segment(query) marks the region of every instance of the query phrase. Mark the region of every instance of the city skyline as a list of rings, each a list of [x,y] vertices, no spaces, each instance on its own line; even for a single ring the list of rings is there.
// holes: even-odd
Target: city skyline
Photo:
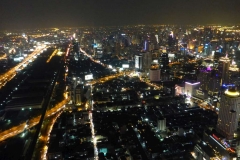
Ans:
[[[239,118],[240,108],[239,104],[240,98],[239,90],[240,82],[240,26],[174,25],[137,25],[127,26],[95,27],[65,27],[10,30],[1,32],[0,43],[0,102],[0,151],[0,159],[40,159],[44,160],[67,159],[93,159],[97,160],[114,159],[133,159],[156,160],[162,159],[207,160],[215,159],[220,160],[235,160],[240,157],[240,127]]]
[[[38,0],[34,1],[26,0],[24,1],[4,0],[0,2],[1,10],[0,8],[1,18],[0,29],[24,29],[33,28],[56,27],[95,26],[133,25],[138,24],[195,24],[218,24],[222,25],[233,24],[239,24],[240,22],[237,16],[240,12],[236,7],[240,5],[240,1],[232,0],[231,2],[223,0],[216,1],[212,0],[192,1],[185,0],[181,1],[173,0],[163,0],[159,1],[155,0],[150,1],[136,0],[127,1],[123,0],[122,1],[118,0],[110,1],[111,0],[98,1],[94,0],[90,1],[85,1],[81,0],[77,1],[53,0],[49,1],[45,0]]]

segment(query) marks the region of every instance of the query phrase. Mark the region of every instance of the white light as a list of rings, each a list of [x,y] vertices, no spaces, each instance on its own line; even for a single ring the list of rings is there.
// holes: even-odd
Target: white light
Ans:
[[[187,84],[192,85],[196,85],[201,83],[199,82],[193,83],[185,82]]]
[[[226,149],[224,146],[215,139],[210,135],[211,138],[216,142],[224,149]]]

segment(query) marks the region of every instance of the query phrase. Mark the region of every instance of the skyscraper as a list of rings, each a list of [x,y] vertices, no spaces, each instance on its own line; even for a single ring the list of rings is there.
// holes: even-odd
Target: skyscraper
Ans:
[[[163,54],[159,57],[160,63],[160,67],[162,71],[166,72],[168,69],[169,61],[168,54],[166,53],[161,53]]]
[[[149,77],[150,81],[160,81],[160,73],[159,64],[155,62],[154,61],[151,65],[151,67],[149,71]]]
[[[142,58],[143,60],[142,55],[135,55],[135,69],[140,70],[142,70],[143,64],[143,63],[142,60],[143,62]]]
[[[200,83],[200,88],[204,91],[208,91],[208,94],[212,95],[218,93],[220,87],[221,77],[218,76],[218,71],[216,70],[211,70],[209,67],[205,69],[201,69],[199,75],[198,73],[197,79]]]
[[[217,127],[217,131],[227,138],[228,139],[232,139],[234,136],[234,132],[237,130],[239,117],[240,111],[240,95],[236,88],[230,88],[227,90],[222,94],[220,108],[218,118]]]
[[[161,117],[161,118],[158,119],[157,124],[157,129],[161,131],[165,131],[166,129],[166,118]]]
[[[142,55],[142,59],[143,63],[142,61],[143,66],[142,67],[144,71],[149,71],[149,70],[151,66],[152,61],[153,61],[152,57],[152,53],[150,52],[145,52],[147,53],[143,53]]]
[[[233,61],[229,68],[229,81],[231,84],[235,84],[235,86],[239,86],[240,84],[239,78],[240,76],[239,69],[235,63],[235,61]]]
[[[73,45],[73,52],[78,53],[79,53],[80,49],[80,43],[79,42],[75,42],[74,40]]]
[[[221,84],[221,85],[224,84],[228,84],[229,82],[229,72],[230,60],[227,56],[225,57],[221,57],[219,60],[219,64],[218,68],[222,79]]]

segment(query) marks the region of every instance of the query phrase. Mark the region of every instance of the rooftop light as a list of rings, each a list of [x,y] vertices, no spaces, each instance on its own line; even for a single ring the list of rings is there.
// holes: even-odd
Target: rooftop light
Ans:
[[[224,93],[229,96],[231,96],[236,97],[240,95],[238,91],[232,90],[226,90]]]

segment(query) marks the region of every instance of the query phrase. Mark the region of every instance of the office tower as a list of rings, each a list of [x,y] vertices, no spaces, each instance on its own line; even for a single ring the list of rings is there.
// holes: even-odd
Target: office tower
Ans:
[[[212,48],[210,44],[208,43],[207,42],[204,46],[203,53],[204,56],[208,56],[211,55]]]
[[[186,96],[189,96],[190,97],[194,95],[196,91],[199,87],[200,86],[200,82],[195,82],[193,83],[189,82],[185,82],[185,92]]]
[[[233,87],[234,88],[230,88],[223,93],[221,97],[221,101],[219,113],[218,118],[217,127],[217,131],[222,134],[222,135],[228,139],[232,139],[234,136],[234,132],[237,130],[238,126],[239,117],[240,111],[240,95],[238,91]]]
[[[197,76],[197,81],[201,82],[200,83],[200,89],[204,91],[208,91],[208,94],[212,95],[218,93],[220,87],[221,77],[219,77],[217,71],[215,70],[211,70],[208,66],[208,68],[200,70],[199,74]]]
[[[72,83],[74,90],[77,86],[78,85],[82,83],[82,79],[79,77],[73,77]]]
[[[142,65],[143,71],[149,71],[149,70],[151,66],[152,60],[153,62],[152,58],[152,56],[153,58],[152,53],[148,52],[144,53],[142,53],[142,61],[143,67]]]
[[[74,94],[76,94],[75,90],[76,92],[76,87],[82,83],[82,82],[81,78],[77,77],[73,77],[72,82],[69,86],[68,88],[69,90],[69,94],[71,101],[72,104],[76,104],[76,95]]]
[[[151,65],[151,67],[149,71],[149,77],[150,81],[160,81],[160,73],[159,64],[155,62],[154,61]]]
[[[158,35],[155,35],[156,40],[157,44],[159,43],[159,39]]]
[[[211,43],[210,43],[212,47],[212,51],[213,49],[214,51],[217,49],[218,45],[218,40],[211,40]]]
[[[162,54],[159,58],[160,62],[158,63],[160,63],[160,67],[163,72],[166,72],[169,66],[169,61],[168,54],[166,53],[162,53]]]
[[[80,49],[80,43],[78,42],[73,42],[73,52],[78,53],[79,53]]]
[[[166,118],[159,118],[157,122],[157,129],[161,131],[166,131]]]
[[[185,43],[182,45],[181,52],[183,54],[184,58],[184,63],[186,63],[187,62],[186,55],[187,44]]]
[[[141,54],[137,55],[135,55],[135,69],[140,70],[142,70],[143,64],[143,59]]]
[[[239,86],[240,84],[240,78],[239,69],[233,60],[233,63],[230,65],[229,70],[229,81],[231,84],[235,84],[235,86]]]
[[[97,49],[96,47],[95,57],[97,58],[101,58],[103,55],[103,51],[102,47],[98,47]]]
[[[201,82],[200,83],[200,88],[203,90],[208,90],[209,76],[210,78],[211,72],[207,70],[200,70],[200,72],[197,76],[197,81]]]
[[[168,44],[169,48],[173,46],[174,44],[173,34],[170,34],[168,37]]]
[[[214,95],[215,94],[216,95],[219,91],[221,80],[221,78],[215,74],[216,75],[212,75],[209,79],[208,88],[208,94],[210,95]]]
[[[80,85],[76,86],[75,91],[75,105],[77,105],[78,106],[82,104],[82,97],[83,89],[83,85],[79,84]]]
[[[114,50],[114,54],[115,56],[119,56],[120,55],[121,47],[120,42],[116,42],[115,45]]]
[[[218,68],[220,75],[222,79],[221,81],[221,85],[224,84],[228,84],[229,82],[229,72],[230,60],[227,56],[225,57],[221,57],[219,60],[219,64]]]
[[[148,40],[145,40],[144,43],[144,51],[148,51],[149,49],[149,44]]]
[[[149,46],[149,51],[153,51],[155,48],[155,47],[153,43],[150,43]]]

